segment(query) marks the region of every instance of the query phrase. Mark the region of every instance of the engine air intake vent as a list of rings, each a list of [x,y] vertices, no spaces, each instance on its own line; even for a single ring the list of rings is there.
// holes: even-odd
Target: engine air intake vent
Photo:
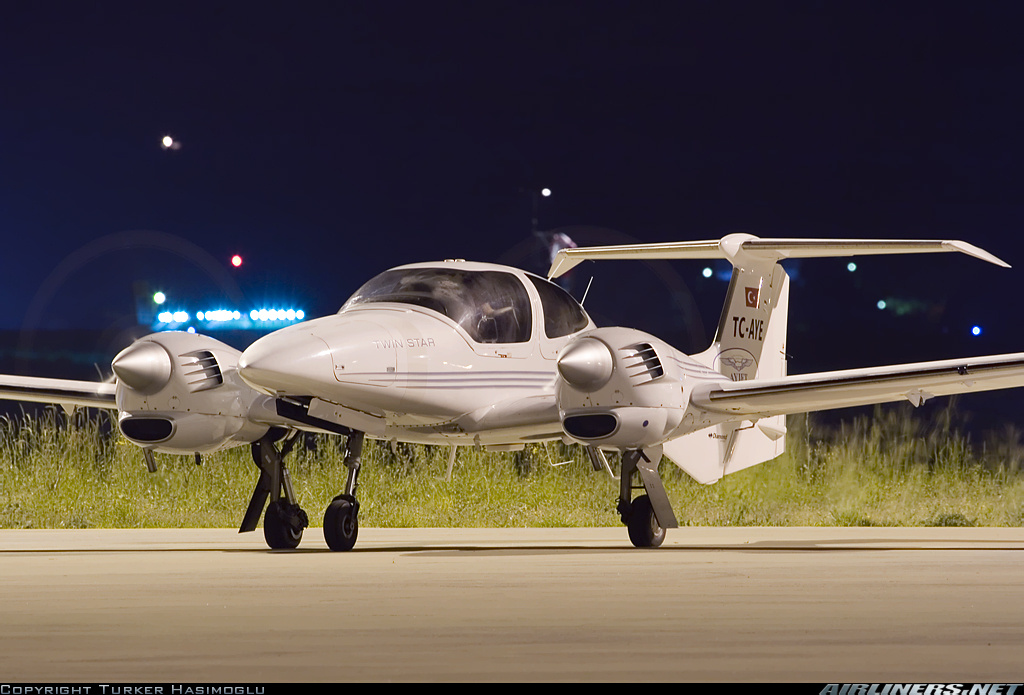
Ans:
[[[170,438],[174,431],[174,422],[166,418],[158,417],[133,416],[122,419],[119,423],[119,428],[126,437],[137,442],[156,443]]]
[[[640,383],[648,383],[664,375],[664,369],[660,358],[652,345],[644,342],[635,344],[622,349],[627,352],[624,358],[624,366],[631,378]]]
[[[181,355],[181,365],[184,370],[183,374],[191,392],[199,392],[215,388],[223,383],[223,374],[215,356],[208,350],[199,350]]]
[[[619,425],[617,418],[613,415],[608,413],[594,413],[590,414],[573,415],[565,417],[563,421],[563,428],[570,436],[583,440],[597,439],[609,436],[617,430]]]

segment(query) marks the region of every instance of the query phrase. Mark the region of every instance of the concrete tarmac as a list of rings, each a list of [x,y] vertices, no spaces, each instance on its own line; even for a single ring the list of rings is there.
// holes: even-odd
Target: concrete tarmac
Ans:
[[[327,551],[320,529],[310,529],[297,551],[268,551],[259,531],[250,535],[216,529],[0,531],[0,678],[5,682],[67,682],[496,681],[766,681],[835,683],[924,682],[1022,682],[1024,673],[1024,529],[958,528],[690,528],[671,530],[663,548],[639,551],[630,546],[624,529],[362,529],[356,549],[348,554]]]

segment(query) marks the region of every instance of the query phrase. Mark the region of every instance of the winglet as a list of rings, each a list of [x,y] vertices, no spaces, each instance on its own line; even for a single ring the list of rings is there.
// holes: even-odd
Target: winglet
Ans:
[[[950,250],[954,250],[1008,269],[1011,265],[992,254],[972,244],[966,242],[955,240],[943,241],[942,245]]]
[[[562,249],[557,254],[548,273],[548,278],[556,278],[562,276],[577,265],[587,259],[583,258],[571,258],[562,252],[567,249]]]

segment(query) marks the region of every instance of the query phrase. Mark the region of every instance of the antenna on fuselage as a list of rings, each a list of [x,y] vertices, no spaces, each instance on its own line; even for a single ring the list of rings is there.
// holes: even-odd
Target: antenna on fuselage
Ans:
[[[590,288],[594,278],[592,274],[589,281],[582,298],[580,301],[580,306],[582,307],[585,301]]]

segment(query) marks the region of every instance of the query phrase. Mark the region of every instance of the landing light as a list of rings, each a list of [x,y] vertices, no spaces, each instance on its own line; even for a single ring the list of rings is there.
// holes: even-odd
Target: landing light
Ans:
[[[972,335],[977,336],[981,334],[982,330],[980,326],[974,325],[971,330]]]

